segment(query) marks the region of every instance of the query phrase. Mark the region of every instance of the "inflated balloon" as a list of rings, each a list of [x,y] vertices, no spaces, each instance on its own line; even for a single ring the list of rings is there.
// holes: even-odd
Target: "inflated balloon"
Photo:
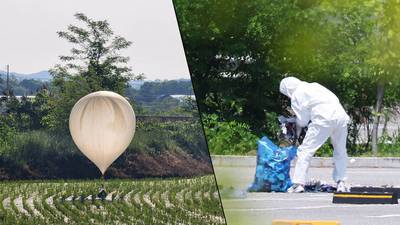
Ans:
[[[134,112],[128,101],[120,95],[109,91],[99,91],[87,95],[81,98],[74,106],[70,114],[69,125],[71,135],[75,143],[82,153],[87,157],[98,167],[103,175],[109,166],[124,152],[129,145],[134,135],[136,121]]]

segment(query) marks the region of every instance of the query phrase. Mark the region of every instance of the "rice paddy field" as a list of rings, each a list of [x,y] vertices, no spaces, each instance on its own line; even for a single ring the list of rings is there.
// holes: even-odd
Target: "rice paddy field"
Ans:
[[[33,181],[6,181],[0,182],[0,224],[25,224],[29,225],[54,224],[102,224],[173,225],[201,225],[206,224],[213,225],[226,224],[223,214],[218,193],[213,176],[203,176],[187,179],[156,179],[134,180],[65,180]],[[97,196],[102,185],[107,192],[102,199]]]

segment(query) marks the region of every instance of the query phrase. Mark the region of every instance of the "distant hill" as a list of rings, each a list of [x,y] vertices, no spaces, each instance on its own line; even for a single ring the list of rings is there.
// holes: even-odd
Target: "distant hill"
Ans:
[[[168,84],[168,80],[161,80],[157,79],[158,80],[137,80],[129,81],[129,85],[134,89],[138,90],[141,89],[142,85],[146,83],[163,83],[167,82]],[[189,79],[177,79],[175,80],[169,80],[170,81],[181,82],[185,83],[189,82],[190,84],[191,80]]]
[[[192,85],[190,79],[180,79],[176,80],[137,80],[129,81],[129,86],[126,93],[129,97],[133,97],[140,101],[150,102],[163,97],[171,95],[193,95]],[[41,71],[36,73],[26,74],[11,72],[10,75],[10,85],[15,95],[33,95],[44,85],[49,85],[52,77],[48,71]],[[6,89],[6,84],[5,80],[6,76],[6,72],[0,70],[0,94]]]
[[[45,70],[43,71],[27,74],[12,72],[10,74],[11,78],[13,76],[18,80],[31,79],[43,81],[48,81],[52,79],[52,77],[49,72]],[[145,82],[150,82],[161,83],[166,81],[164,80],[132,80],[134,81],[129,81],[130,86],[133,88],[138,90]],[[6,71],[4,71],[0,70],[0,77],[3,78],[6,76]],[[190,82],[190,79],[178,79],[174,81],[185,82]]]
[[[51,80],[51,76],[49,72],[47,71],[42,71],[38,72],[29,74],[25,74],[12,72],[11,71],[10,76],[14,76],[16,79],[20,80],[31,79],[43,81],[47,81]],[[1,77],[5,77],[6,76],[6,72],[4,71],[0,71]]]
[[[132,80],[134,81],[130,81],[128,82],[130,86],[134,89],[138,90],[142,87],[141,86],[146,82],[142,80]]]

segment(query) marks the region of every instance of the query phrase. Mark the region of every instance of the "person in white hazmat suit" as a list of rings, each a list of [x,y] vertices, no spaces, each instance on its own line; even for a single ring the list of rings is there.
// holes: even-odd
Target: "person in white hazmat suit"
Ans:
[[[327,140],[330,136],[334,150],[333,157],[334,165],[333,178],[337,185],[337,191],[342,192],[346,191],[346,187],[344,183],[348,159],[346,145],[347,133],[347,125],[350,119],[340,103],[336,95],[318,83],[310,83],[302,81],[294,77],[283,78],[280,84],[280,92],[290,98],[291,102],[291,107],[296,116],[296,124],[298,132],[304,127],[309,126],[302,144],[298,148],[296,165],[292,181],[293,185],[287,191],[293,193],[303,192],[310,161],[315,153]]]

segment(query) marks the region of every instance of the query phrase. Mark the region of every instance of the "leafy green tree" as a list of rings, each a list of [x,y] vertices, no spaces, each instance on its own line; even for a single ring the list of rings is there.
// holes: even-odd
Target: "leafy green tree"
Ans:
[[[1,116],[0,119],[0,156],[7,153],[11,150],[14,145],[14,138],[16,134],[16,130],[13,124],[15,122],[13,117],[8,116]]]
[[[49,113],[51,109],[49,104],[50,98],[50,94],[49,90],[45,87],[42,87],[37,93],[32,103],[32,111],[34,112],[33,117],[31,117],[32,122],[34,129],[41,129],[45,127],[46,127],[45,121],[44,120]]]
[[[389,0],[385,1],[370,1],[369,4],[374,10],[375,17],[372,18],[374,25],[374,29],[371,35],[370,42],[371,51],[369,53],[368,62],[370,66],[372,79],[376,85],[376,101],[374,109],[374,120],[372,134],[372,150],[374,155],[377,155],[378,151],[378,127],[382,113],[382,110],[385,105],[391,105],[398,102],[396,98],[400,97],[399,92],[400,81],[398,78],[398,74],[400,70],[400,58],[399,54],[400,48],[400,6],[398,1]],[[390,101],[384,102],[385,90],[392,88],[396,88],[397,92]]]
[[[114,34],[107,20],[97,21],[89,18],[82,13],[76,13],[75,18],[84,25],[81,26],[69,25],[66,31],[61,31],[57,32],[60,38],[65,39],[74,46],[71,49],[71,54],[67,56],[60,56],[60,60],[64,63],[55,66],[51,71],[53,77],[52,84],[52,90],[53,94],[50,100],[51,111],[44,121],[50,127],[59,130],[67,131],[68,118],[70,111],[77,100],[88,93],[101,90],[108,90],[116,92],[120,94],[124,94],[127,82],[132,79],[140,79],[142,76],[135,76],[128,65],[129,57],[122,56],[119,52],[129,47],[131,42],[120,36]]]
[[[100,21],[92,20],[82,13],[76,13],[74,17],[85,25],[81,27],[73,25],[68,26],[67,31],[61,31],[57,32],[60,37],[66,40],[75,46],[71,50],[71,55],[67,56],[60,56],[60,60],[66,64],[62,65],[57,65],[53,71],[53,75],[57,78],[57,75],[63,76],[67,75],[75,75],[82,76],[89,85],[90,89],[94,91],[99,90],[111,90],[122,94],[126,86],[126,82],[139,77],[135,77],[127,65],[129,58],[119,54],[119,51],[128,48],[132,43],[124,38],[114,34],[109,24],[106,20]],[[60,73],[56,72],[61,69]]]
[[[277,28],[284,11],[275,9],[287,8],[287,4],[282,4],[277,1],[213,1],[195,1],[175,0],[175,4],[188,62],[191,70],[195,93],[199,101],[200,111],[208,113],[218,113],[223,120],[238,120],[251,124],[253,129],[261,131],[265,121],[265,110],[278,111],[282,108],[278,100],[281,96],[276,90],[281,77],[269,62],[274,54],[271,41],[277,38]],[[261,26],[260,21],[265,21],[268,27]],[[267,14],[274,11],[273,15]]]
[[[30,120],[29,115],[32,111],[30,109],[30,104],[29,100],[25,97],[21,98],[20,100],[15,96],[12,93],[10,96],[2,98],[2,104],[4,105],[5,113],[5,117],[10,121],[14,121],[8,125],[12,126],[15,130],[28,130],[30,127]]]
[[[47,89],[42,89],[37,93],[36,98],[32,99],[23,96],[19,99],[13,95],[1,99],[0,102],[4,109],[4,117],[12,120],[13,122],[9,124],[16,130],[22,132],[31,130],[42,129],[44,126],[42,119],[48,114],[50,110],[48,102],[49,98],[49,93]]]
[[[398,39],[398,2],[389,0],[381,1],[370,0],[366,1],[289,0],[279,1],[198,1],[174,0],[189,66],[191,70],[196,95],[200,104],[200,110],[208,114],[217,113],[222,121],[236,120],[250,124],[252,131],[259,135],[263,133],[270,133],[274,123],[270,113],[283,113],[288,101],[279,92],[279,81],[287,75],[293,75],[309,82],[317,82],[327,87],[338,95],[352,119],[349,140],[351,153],[359,154],[370,149],[371,140],[376,146],[379,120],[383,108],[390,109],[399,103],[400,79],[395,75],[398,71]],[[362,150],[356,146],[360,141],[359,132],[364,126],[367,130],[367,140]]]

